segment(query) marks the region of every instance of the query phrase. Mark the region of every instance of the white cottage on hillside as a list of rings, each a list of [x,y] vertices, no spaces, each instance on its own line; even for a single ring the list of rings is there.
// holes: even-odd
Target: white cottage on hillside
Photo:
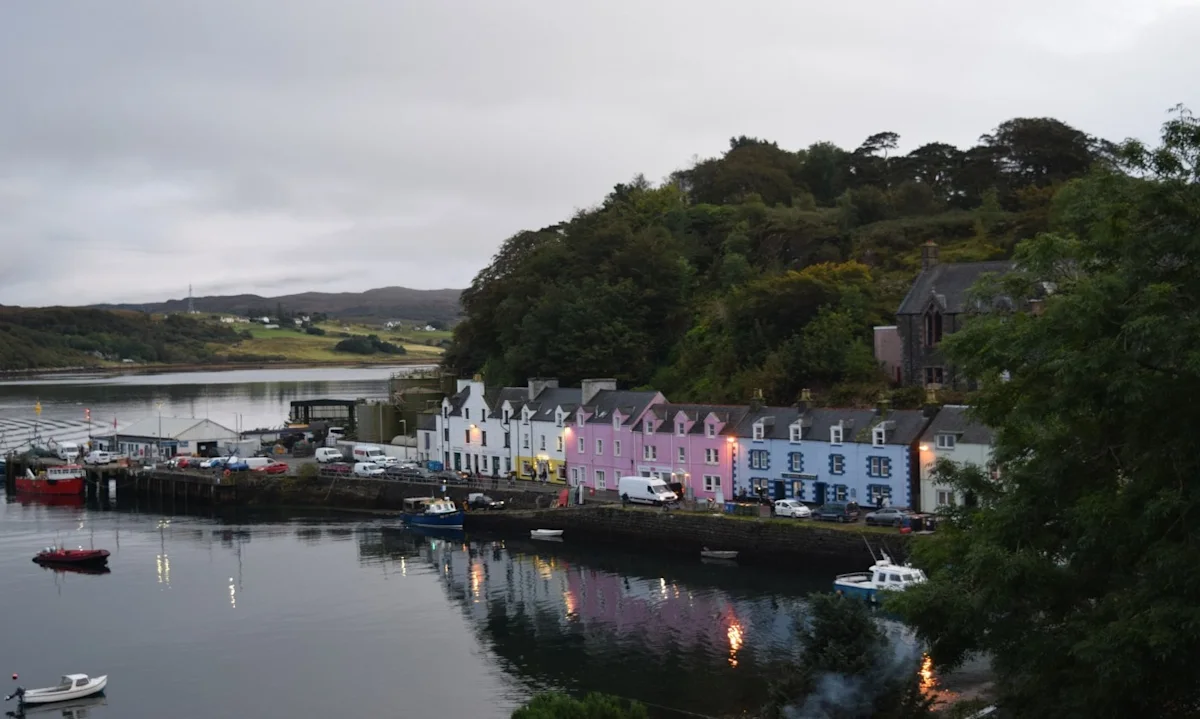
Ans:
[[[921,462],[920,473],[920,511],[934,511],[940,507],[956,505],[962,502],[962,493],[947,485],[936,482],[932,475],[935,464],[941,459],[947,459],[959,464],[973,464],[994,473],[994,465],[992,461],[993,431],[969,416],[969,407],[960,405],[948,405],[941,408],[921,437],[919,446]]]

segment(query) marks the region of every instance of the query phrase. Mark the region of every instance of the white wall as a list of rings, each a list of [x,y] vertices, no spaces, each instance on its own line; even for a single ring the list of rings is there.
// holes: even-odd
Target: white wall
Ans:
[[[958,443],[953,449],[937,449],[935,441],[930,441],[921,452],[920,487],[920,511],[928,512],[936,510],[938,506],[937,497],[939,490],[951,490],[949,486],[939,483],[935,483],[931,477],[933,468],[939,459],[947,459],[959,464],[973,464],[986,470],[991,460],[992,449],[990,445]],[[956,503],[962,504],[963,499],[960,492],[955,492]]]

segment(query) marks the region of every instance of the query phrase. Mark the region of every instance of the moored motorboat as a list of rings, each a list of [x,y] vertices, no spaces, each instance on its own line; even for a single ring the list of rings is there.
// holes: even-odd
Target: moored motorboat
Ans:
[[[52,546],[44,549],[35,555],[32,560],[36,563],[50,565],[95,566],[106,565],[111,552],[103,549],[85,549],[81,547],[75,550]]]
[[[717,550],[711,550],[706,547],[701,550],[701,557],[704,558],[715,559],[732,560],[736,559],[738,555],[738,551]]]
[[[531,530],[531,538],[554,538],[563,536],[564,530],[540,529]]]
[[[464,512],[458,508],[453,501],[447,498],[422,497],[403,499],[404,510],[401,516],[404,522],[410,526],[440,529],[461,529],[463,525]]]
[[[85,488],[85,472],[82,466],[68,464],[64,465],[47,467],[36,474],[27,469],[24,476],[18,476],[15,480],[15,488],[18,493],[53,495],[83,495]]]
[[[861,598],[871,602],[878,602],[880,591],[902,591],[913,585],[926,581],[926,575],[922,570],[908,565],[896,565],[887,554],[883,553],[882,558],[877,560],[868,571],[838,575],[834,582],[834,590],[841,595]]]
[[[90,677],[85,674],[70,674],[62,676],[58,686],[27,690],[18,686],[16,690],[5,698],[6,701],[16,698],[23,705],[46,704],[85,698],[100,693],[105,689],[107,682],[107,675],[96,677]]]

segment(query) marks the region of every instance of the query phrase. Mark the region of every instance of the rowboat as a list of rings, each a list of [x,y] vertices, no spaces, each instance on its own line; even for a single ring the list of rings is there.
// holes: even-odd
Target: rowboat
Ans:
[[[85,674],[70,674],[62,676],[59,685],[52,687],[27,690],[18,686],[14,693],[4,697],[6,701],[16,698],[22,705],[45,704],[84,698],[100,693],[105,689],[107,682],[107,675],[92,678]]]
[[[531,538],[545,538],[562,537],[564,530],[536,529],[531,531]]]
[[[704,548],[701,552],[702,558],[718,559],[731,560],[736,559],[738,555],[738,551],[731,551],[709,550],[708,548]]]
[[[110,555],[108,550],[86,549],[81,548],[74,550],[53,546],[41,551],[31,559],[36,563],[48,565],[101,566],[106,564]]]

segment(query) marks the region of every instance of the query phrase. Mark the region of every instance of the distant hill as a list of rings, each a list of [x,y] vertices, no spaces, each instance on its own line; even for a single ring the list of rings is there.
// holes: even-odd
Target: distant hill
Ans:
[[[456,320],[461,312],[459,299],[462,291],[453,289],[419,290],[400,287],[384,287],[356,293],[333,293],[311,292],[274,297],[264,297],[251,294],[197,297],[193,298],[194,307],[198,312],[210,313],[247,314],[256,309],[255,314],[272,314],[279,305],[293,313],[323,313],[332,317],[345,318],[403,319],[425,321],[439,320],[449,322]],[[187,298],[155,303],[90,305],[94,309],[131,310],[155,313],[186,312]]]

